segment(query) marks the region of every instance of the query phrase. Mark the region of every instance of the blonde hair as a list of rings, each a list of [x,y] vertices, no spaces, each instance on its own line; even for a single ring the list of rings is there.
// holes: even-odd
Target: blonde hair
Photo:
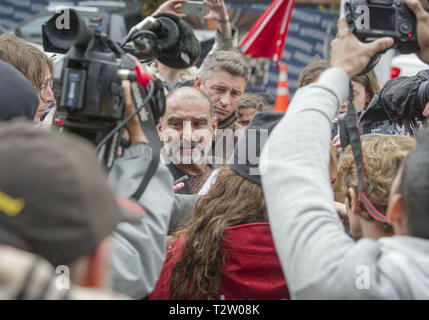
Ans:
[[[415,139],[407,136],[367,135],[362,137],[362,140],[370,139],[362,142],[362,150],[365,170],[364,183],[364,192],[375,207],[380,211],[385,213],[387,208],[389,195],[392,183],[399,169],[402,162],[416,145]],[[339,170],[342,174],[343,190],[349,199],[350,196],[347,190],[352,187],[358,195],[358,184],[357,171],[351,147],[350,144],[345,150],[339,165]],[[361,204],[361,208],[364,213],[363,217],[367,219],[371,219]],[[390,225],[384,224],[389,229],[384,231],[392,232]]]

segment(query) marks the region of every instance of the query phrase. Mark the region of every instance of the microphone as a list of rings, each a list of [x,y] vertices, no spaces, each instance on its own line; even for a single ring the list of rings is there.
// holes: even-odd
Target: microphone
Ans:
[[[150,31],[154,33],[156,37],[155,45],[157,54],[156,58],[163,64],[171,68],[182,69],[192,67],[199,57],[201,52],[201,46],[192,29],[185,21],[173,14],[160,14],[154,17],[147,17],[141,22],[131,29],[127,37],[127,43],[138,31]],[[148,51],[146,44],[153,43],[149,41],[139,41],[136,38],[134,41],[137,48],[139,48],[139,44],[144,43],[146,47],[141,47],[141,51]]]

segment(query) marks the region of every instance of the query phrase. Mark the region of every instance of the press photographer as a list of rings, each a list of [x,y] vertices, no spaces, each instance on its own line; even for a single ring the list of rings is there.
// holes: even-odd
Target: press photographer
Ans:
[[[362,43],[350,31],[346,20],[343,16],[339,21],[339,38],[332,42],[331,68],[324,72],[317,82],[298,90],[288,108],[288,114],[273,131],[267,142],[269,154],[261,163],[262,169],[267,170],[262,179],[273,237],[292,299],[425,299],[429,297],[426,283],[429,277],[427,265],[427,252],[429,245],[427,232],[428,206],[428,172],[427,167],[428,131],[423,132],[415,150],[405,162],[396,178],[388,199],[387,220],[393,227],[395,236],[377,240],[363,239],[355,243],[344,231],[333,202],[333,195],[330,186],[328,170],[332,119],[342,102],[346,100],[350,89],[349,82],[352,77],[362,71],[374,54],[390,48],[394,43],[393,38],[382,38],[370,43]],[[407,0],[407,4],[416,13],[418,24],[417,31],[419,48],[418,55],[425,63],[429,62],[429,17],[417,0]],[[361,184],[357,189],[360,194],[358,198],[360,207],[368,212],[364,197],[369,190],[367,185]],[[360,282],[362,273],[366,274],[364,283]],[[361,171],[356,160],[359,180]]]
[[[423,71],[414,77],[402,77],[390,80],[386,84],[371,100],[368,106],[362,113],[358,109],[354,115],[350,113],[342,115],[338,118],[341,145],[343,149],[350,143],[350,135],[353,130],[356,115],[359,120],[359,125],[362,133],[377,133],[401,135],[416,135],[417,131],[423,124],[426,118],[423,114],[429,114],[429,106],[426,112],[425,107],[429,95],[427,91],[429,87],[425,82],[428,78],[429,72]],[[345,10],[346,20],[352,33],[360,40],[364,42],[371,42],[378,38],[388,36],[394,40],[393,48],[397,49],[402,53],[413,53],[422,54],[420,46],[425,49],[427,40],[420,37],[418,43],[416,34],[424,32],[422,25],[416,25],[416,14],[402,1],[396,0],[392,1],[374,0],[369,1],[363,0],[351,0],[345,3]],[[360,75],[364,74],[375,67],[384,51],[374,55]],[[347,128],[347,116],[349,120],[349,128]],[[420,14],[425,14],[423,7]],[[351,95],[348,100],[352,101]],[[350,95],[354,94],[350,90]]]
[[[424,70],[412,77],[401,77],[389,80],[381,90],[379,90],[370,103],[368,107],[362,114],[359,120],[359,124],[363,133],[374,133],[400,135],[410,135],[415,136],[420,128],[424,125],[429,114],[429,70]]]

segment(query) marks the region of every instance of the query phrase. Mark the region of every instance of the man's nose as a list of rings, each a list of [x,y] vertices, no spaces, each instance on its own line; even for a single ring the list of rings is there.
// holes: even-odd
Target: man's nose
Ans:
[[[182,138],[183,141],[190,142],[192,141],[192,128],[191,121],[183,121]]]
[[[225,92],[222,96],[220,100],[223,106],[229,106],[231,102],[231,97],[229,92]]]

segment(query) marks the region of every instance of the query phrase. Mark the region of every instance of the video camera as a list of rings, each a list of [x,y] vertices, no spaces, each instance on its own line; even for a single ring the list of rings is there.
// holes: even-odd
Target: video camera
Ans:
[[[57,107],[58,111],[55,116],[55,123],[67,131],[75,133],[87,139],[96,145],[107,143],[101,158],[107,167],[111,166],[116,156],[116,150],[120,142],[123,126],[114,132],[110,139],[104,140],[124,118],[125,110],[124,96],[121,84],[122,80],[136,81],[135,63],[119,45],[110,40],[108,36],[103,33],[99,25],[101,21],[94,18],[87,27],[85,23],[73,9],[69,9],[70,28],[58,28],[56,23],[62,13],[57,13],[46,23],[42,26],[43,34],[44,49],[49,52],[66,53],[58,67],[61,72],[53,74],[53,85],[55,97],[58,102]],[[155,122],[163,115],[165,106],[165,98],[162,90],[155,90],[150,98],[150,111]],[[142,92],[145,97],[147,92]]]
[[[108,36],[102,32],[100,19],[92,16],[88,27],[75,10],[68,8],[56,13],[42,26],[44,51],[66,54],[55,69],[53,75],[54,94],[58,102],[55,123],[66,131],[70,131],[84,137],[96,145],[99,151],[104,148],[101,157],[105,165],[109,168],[116,157],[116,152],[121,140],[122,130],[129,119],[124,119],[125,109],[124,96],[121,84],[122,80],[136,81],[139,77],[134,61],[126,53],[130,53],[144,60],[157,59],[171,68],[185,68],[191,66],[200,55],[200,46],[191,28],[176,16],[166,14],[160,17],[149,17],[132,29],[123,43],[120,45],[110,40]],[[165,97],[161,81],[155,79],[145,88],[140,88],[139,97],[132,96],[138,109],[136,98],[141,104],[140,109],[147,106],[144,113],[149,115],[153,128],[165,111]],[[65,27],[58,24],[64,14],[64,10],[68,10],[69,26]],[[144,124],[140,116],[142,128]]]
[[[43,43],[45,51],[66,54],[54,69],[53,76],[54,94],[58,102],[55,120],[61,131],[70,131],[87,139],[95,145],[101,162],[109,169],[117,156],[117,151],[122,139],[122,132],[128,121],[137,115],[141,127],[148,139],[152,149],[152,158],[145,176],[133,197],[138,199],[145,189],[150,179],[155,172],[159,162],[160,144],[155,126],[165,111],[165,98],[162,80],[152,78],[150,74],[142,73],[127,52],[145,59],[157,59],[168,67],[177,68],[188,68],[198,59],[200,52],[200,45],[190,26],[175,16],[166,14],[159,18],[150,17],[149,22],[135,26],[121,45],[114,43],[102,30],[100,17],[92,17],[88,26],[74,9],[66,8],[52,16],[42,27],[43,35]],[[125,103],[122,80],[131,80],[131,94],[137,110],[125,119]],[[62,21],[66,9],[70,24],[66,27],[57,21]]]

